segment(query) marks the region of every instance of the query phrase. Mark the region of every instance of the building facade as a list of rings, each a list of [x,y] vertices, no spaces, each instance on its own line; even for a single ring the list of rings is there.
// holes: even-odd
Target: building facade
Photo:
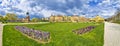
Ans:
[[[76,15],[70,16],[58,15],[52,15],[49,17],[49,21],[52,22],[89,22],[89,19],[81,16]]]
[[[95,17],[90,19],[91,22],[104,22],[105,21],[104,18],[100,17],[101,16],[97,16]]]
[[[22,18],[22,22],[30,22],[30,16],[26,16],[25,18]]]

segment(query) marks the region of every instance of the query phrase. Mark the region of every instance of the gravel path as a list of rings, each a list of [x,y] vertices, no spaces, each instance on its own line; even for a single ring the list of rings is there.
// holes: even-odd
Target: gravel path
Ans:
[[[118,24],[113,23],[105,22],[105,26],[104,30],[105,28],[104,33],[104,46],[120,46],[120,25]]]
[[[4,25],[0,24],[0,46],[2,46],[2,34],[3,26]]]

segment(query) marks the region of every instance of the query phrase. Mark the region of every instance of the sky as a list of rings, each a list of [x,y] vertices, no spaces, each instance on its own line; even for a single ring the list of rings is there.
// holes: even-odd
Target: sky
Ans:
[[[59,15],[65,15],[69,16],[74,15],[84,16],[89,18],[94,17],[97,15],[102,16],[100,17],[107,18],[113,16],[118,10],[120,6],[120,0],[0,0],[0,15],[4,15],[3,16],[7,13],[14,13],[20,18],[24,17],[27,15],[24,13],[29,12],[30,17],[33,18],[35,17],[39,18],[44,17],[48,17],[52,15],[50,14]]]

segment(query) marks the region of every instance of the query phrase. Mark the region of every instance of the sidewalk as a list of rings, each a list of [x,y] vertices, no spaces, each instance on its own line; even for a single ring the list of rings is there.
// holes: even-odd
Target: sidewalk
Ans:
[[[113,23],[105,22],[105,26],[104,35],[104,46],[120,46],[120,25],[118,24]]]
[[[0,24],[0,46],[2,46],[2,36],[3,26],[4,25]]]

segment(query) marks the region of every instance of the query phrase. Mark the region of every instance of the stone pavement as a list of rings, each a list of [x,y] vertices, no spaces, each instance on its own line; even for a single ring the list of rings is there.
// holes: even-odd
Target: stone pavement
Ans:
[[[104,35],[104,46],[120,46],[120,25],[118,24],[113,23],[105,22]]]
[[[0,46],[2,46],[2,34],[3,28],[3,24],[0,24]]]

